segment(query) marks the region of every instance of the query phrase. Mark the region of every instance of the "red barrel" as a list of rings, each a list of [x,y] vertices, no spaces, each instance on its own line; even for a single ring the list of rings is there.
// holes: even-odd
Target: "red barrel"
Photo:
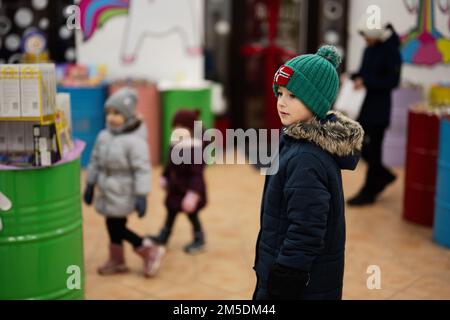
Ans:
[[[409,113],[407,151],[405,175],[404,207],[403,216],[406,220],[427,226],[433,226],[434,207],[436,184],[437,161],[439,142],[439,118],[434,114],[416,110],[410,110]]]
[[[160,138],[161,134],[160,115],[160,104],[159,93],[156,85],[145,81],[130,82],[132,83],[124,82],[117,82],[110,86],[110,92],[111,94],[123,87],[126,86],[132,87],[138,93],[137,111],[143,119],[147,127],[148,133],[148,140],[151,163],[154,167],[160,164],[161,156]]]

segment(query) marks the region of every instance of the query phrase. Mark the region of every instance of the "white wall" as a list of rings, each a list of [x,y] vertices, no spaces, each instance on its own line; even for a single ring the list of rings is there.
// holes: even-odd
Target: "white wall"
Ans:
[[[392,23],[392,24],[400,35],[407,33],[416,23],[416,15],[410,14],[404,4],[404,0],[350,0],[349,29],[349,36],[347,58],[347,71],[352,72],[358,70],[360,64],[365,43],[361,36],[356,31],[358,23],[361,17],[365,12],[368,6],[372,5],[376,5],[380,7],[382,16],[382,20],[386,20]],[[408,64],[404,64],[402,72],[402,80],[420,84],[427,86],[438,81],[445,80],[450,81],[450,64],[440,64],[433,66],[419,66]],[[450,38],[450,32],[448,25],[449,16],[444,14],[436,8],[435,10],[436,18],[436,27],[445,37]]]
[[[178,32],[170,31],[172,22],[184,20],[187,13],[185,9],[181,10],[174,9],[174,2],[185,2],[192,6],[196,19],[196,25],[191,26],[199,42],[203,44],[203,9],[203,0],[157,0],[153,1],[131,0],[139,4],[148,5],[156,2],[161,6],[158,10],[166,10],[162,6],[166,6],[170,14],[154,14],[150,17],[148,13],[144,15],[141,9],[135,10],[134,16],[138,15],[139,22],[133,27],[129,25],[132,16],[131,11],[126,15],[114,17],[108,21],[101,29],[97,29],[94,35],[86,42],[82,42],[81,31],[77,35],[77,54],[79,63],[92,64],[106,64],[108,68],[108,81],[120,78],[143,78],[154,81],[166,80],[195,82],[204,78],[203,53],[189,56]],[[122,60],[127,41],[130,41],[130,37],[140,38],[140,45],[134,62],[130,64],[124,64]],[[132,28],[141,28],[137,31],[126,32]],[[132,34],[126,37],[126,33]]]

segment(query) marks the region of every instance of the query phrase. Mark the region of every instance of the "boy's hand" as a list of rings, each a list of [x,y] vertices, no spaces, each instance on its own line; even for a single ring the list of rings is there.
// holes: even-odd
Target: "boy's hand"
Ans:
[[[147,201],[146,196],[137,196],[136,201],[135,208],[138,213],[139,218],[143,218],[145,216],[147,208]]]
[[[283,266],[276,263],[271,269],[269,274],[268,283],[268,289],[270,297],[275,300],[293,300],[301,298],[304,290],[309,284],[309,273],[302,271],[289,268]]]
[[[86,187],[83,198],[85,203],[88,205],[91,205],[93,201],[95,185],[89,184]]]
[[[182,201],[182,210],[187,213],[193,213],[195,210],[200,199],[200,197],[197,193],[192,191],[188,191],[184,197]]]
[[[364,83],[362,78],[359,77],[354,80],[354,88],[355,90],[359,90],[364,88]]]

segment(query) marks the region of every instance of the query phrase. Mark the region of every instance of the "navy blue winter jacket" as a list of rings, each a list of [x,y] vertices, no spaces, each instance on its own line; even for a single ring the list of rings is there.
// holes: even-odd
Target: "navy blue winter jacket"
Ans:
[[[340,299],[342,294],[344,267],[345,235],[344,197],[342,188],[341,169],[354,170],[358,162],[364,133],[359,124],[337,112],[330,112],[325,121],[314,120],[309,123],[299,123],[287,128],[282,136],[279,151],[279,168],[277,174],[266,177],[261,206],[261,226],[256,246],[255,270],[258,282],[255,294],[261,297],[267,296],[269,271],[276,264],[289,268],[309,273],[310,282],[303,292],[302,299]]]

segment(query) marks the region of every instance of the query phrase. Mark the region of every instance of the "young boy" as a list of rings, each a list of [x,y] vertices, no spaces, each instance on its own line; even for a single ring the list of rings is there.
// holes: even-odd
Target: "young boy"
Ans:
[[[110,240],[108,261],[98,269],[98,274],[105,275],[129,271],[125,263],[123,241],[131,243],[136,253],[144,260],[144,276],[154,276],[159,268],[160,259],[164,253],[164,248],[156,245],[151,240],[142,238],[126,227],[127,217],[136,210],[140,218],[145,217],[147,204],[146,198],[150,190],[150,165],[148,156],[147,135],[146,126],[138,119],[136,112],[137,94],[129,88],[123,88],[114,94],[106,101],[105,105],[107,128],[99,133],[91,157],[87,172],[87,185],[84,197],[86,204],[90,205],[93,201],[95,185],[97,187],[98,193],[95,207],[98,212],[106,217],[106,224]]]
[[[176,218],[179,212],[186,213],[192,225],[193,231],[193,241],[185,246],[184,251],[190,254],[200,253],[205,247],[205,239],[204,232],[199,217],[200,210],[206,206],[207,202],[206,191],[206,187],[203,173],[204,169],[204,163],[196,163],[192,161],[188,163],[175,164],[171,156],[174,145],[169,149],[169,159],[161,178],[161,185],[167,192],[165,203],[167,210],[167,214],[165,224],[158,236],[150,237],[157,243],[164,245],[168,242]],[[184,152],[190,152],[193,161],[195,152],[199,152],[203,155],[203,142],[194,138],[194,125],[199,116],[199,112],[181,109],[177,112],[172,120],[173,131],[171,140]]]
[[[278,112],[284,128],[279,147],[279,170],[275,175],[267,176],[263,193],[261,213],[261,226],[256,246],[255,270],[257,277],[257,285],[253,299],[341,299],[342,295],[344,267],[345,232],[344,201],[341,176],[341,169],[353,170],[357,166],[364,133],[360,125],[338,113],[329,111],[336,97],[339,85],[339,79],[336,71],[341,59],[333,46],[324,46],[315,54],[299,56],[289,61],[277,71],[274,80],[274,90],[278,98],[277,103]]]

